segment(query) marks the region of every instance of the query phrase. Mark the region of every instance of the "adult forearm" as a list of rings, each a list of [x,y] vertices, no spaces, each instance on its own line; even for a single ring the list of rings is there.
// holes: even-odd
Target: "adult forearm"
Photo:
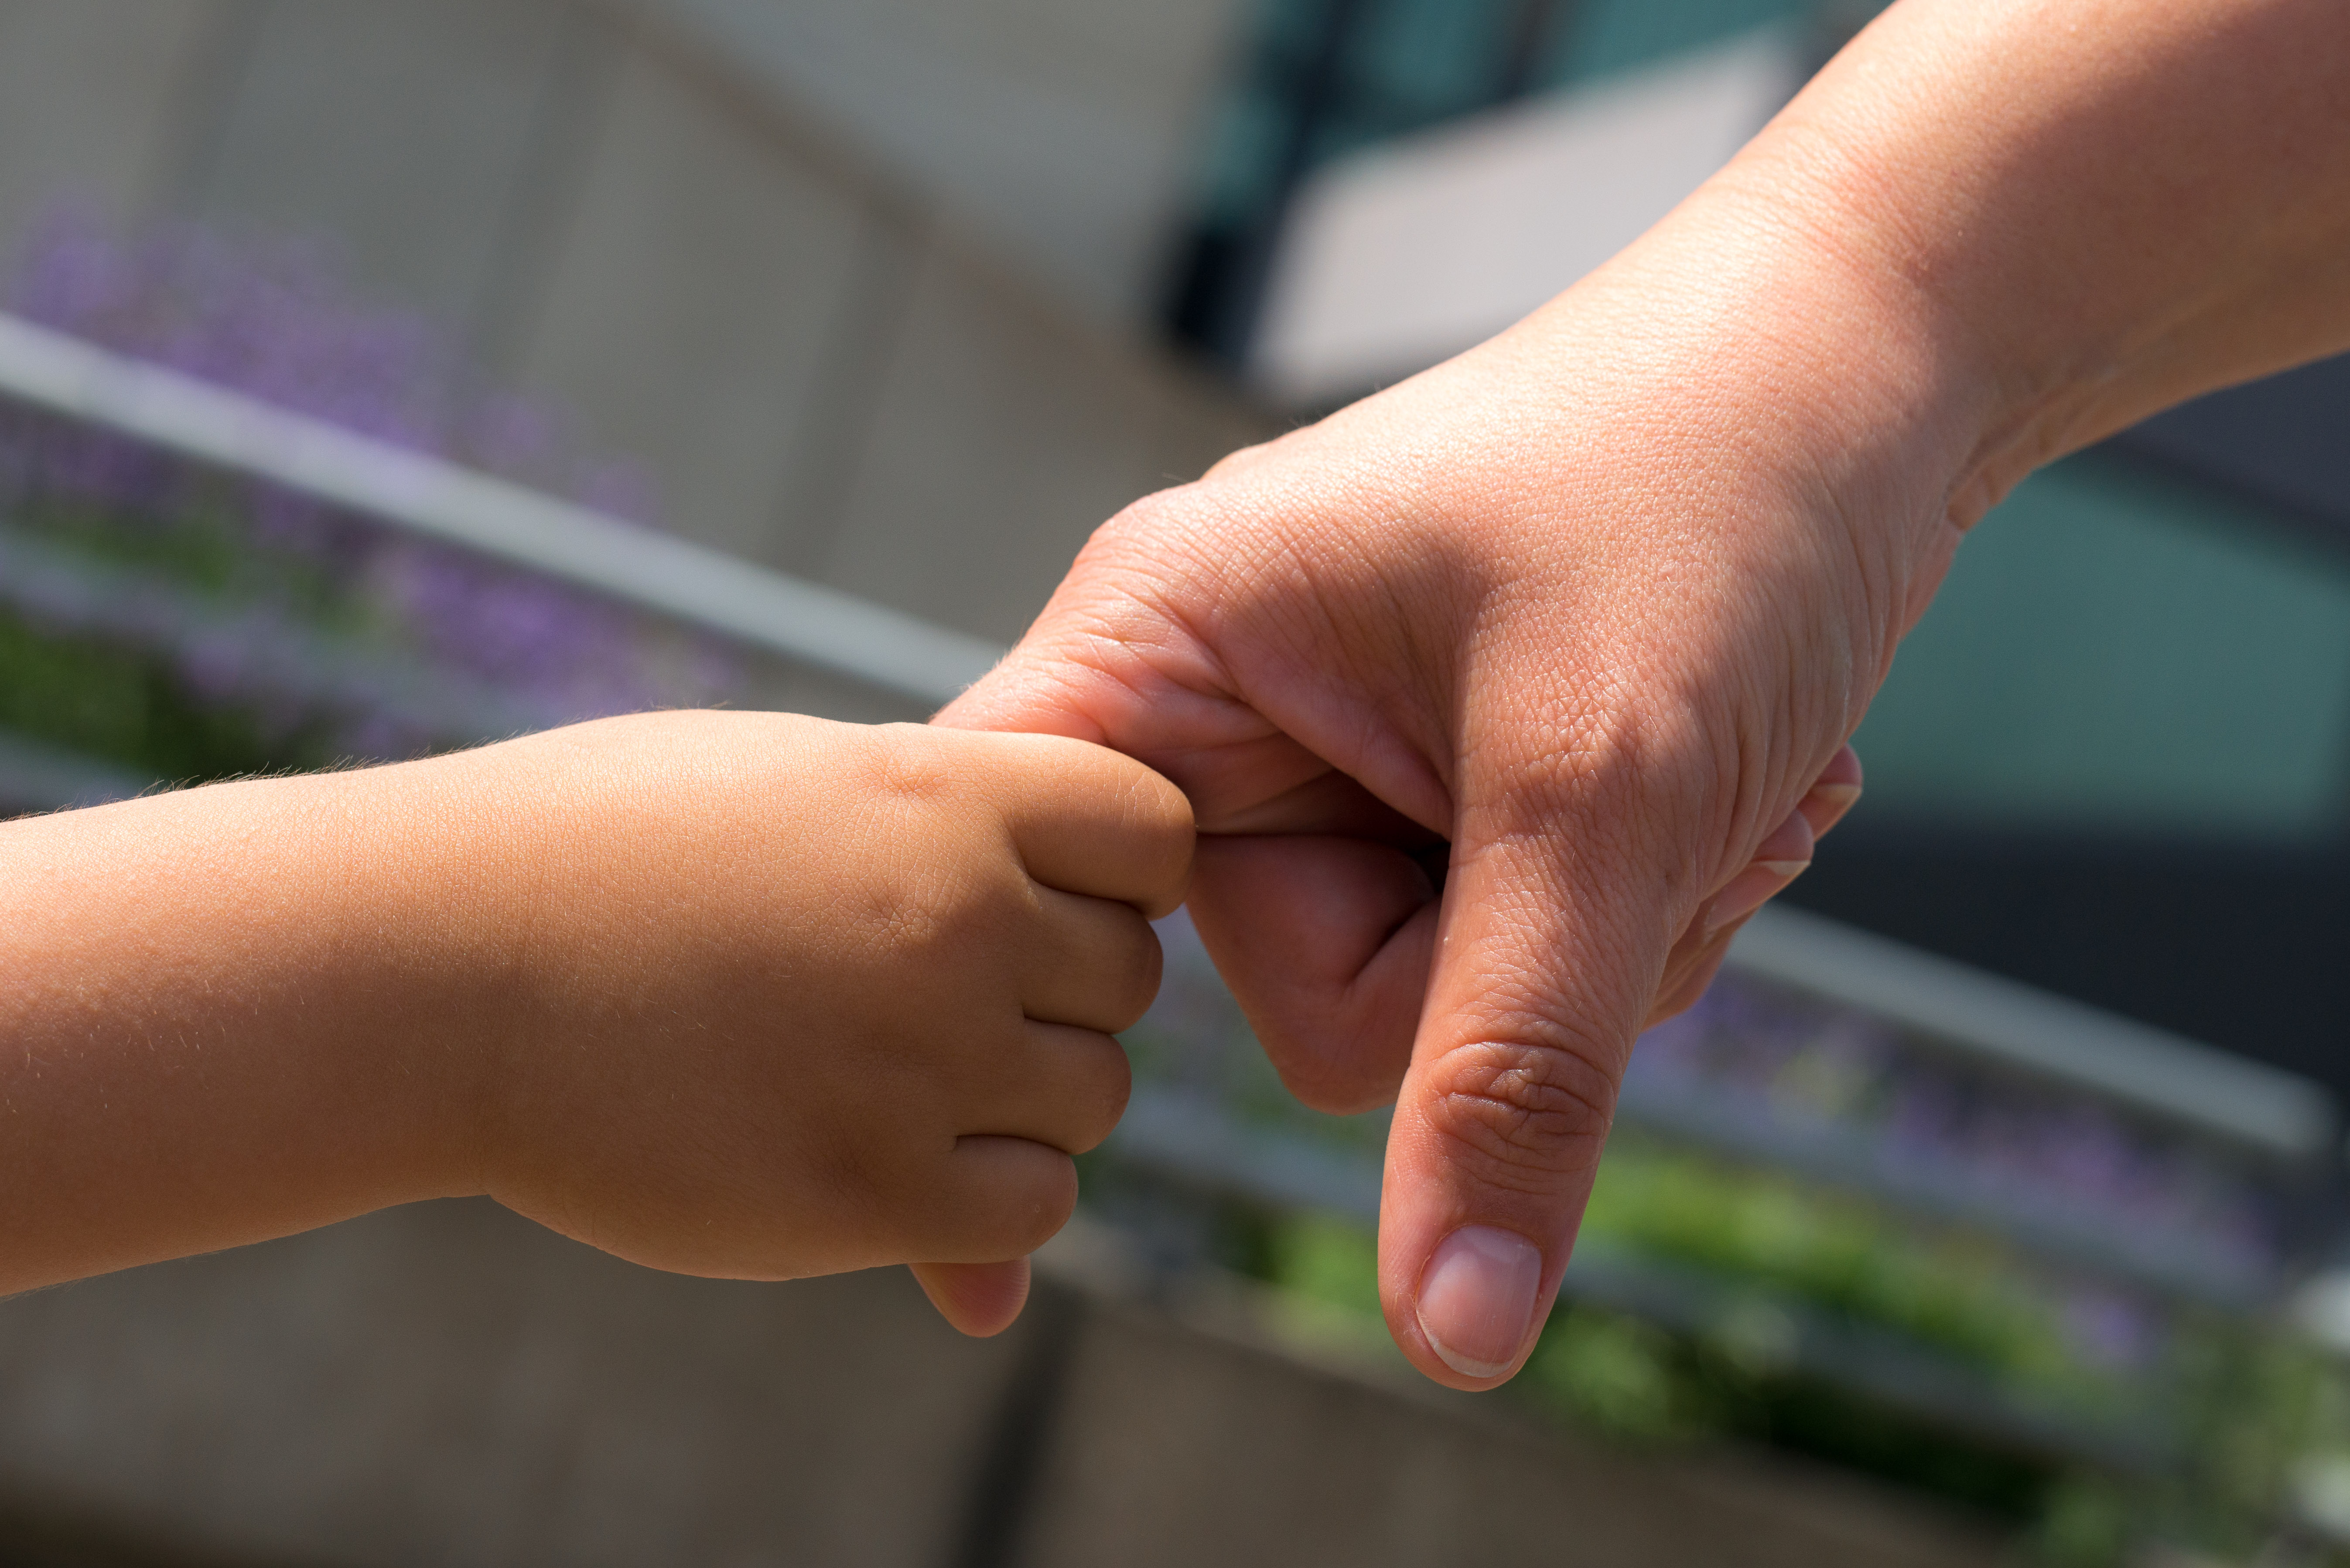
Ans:
[[[2031,468],[2195,394],[2350,347],[2350,10],[2336,0],[1902,0],[1843,53],[1724,176],[1724,183],[1784,204],[1825,254],[1838,256],[1934,338],[1941,357],[1996,390],[1995,410],[1954,498],[1964,523]]]

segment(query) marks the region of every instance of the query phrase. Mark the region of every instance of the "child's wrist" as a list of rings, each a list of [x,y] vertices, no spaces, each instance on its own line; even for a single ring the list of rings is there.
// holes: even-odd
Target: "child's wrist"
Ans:
[[[382,1058],[366,1075],[382,1097],[387,1132],[379,1179],[400,1190],[398,1201],[487,1192],[511,1056],[530,1032],[517,1002],[539,992],[535,971],[544,926],[525,906],[525,888],[536,869],[515,803],[501,802],[463,758],[350,775],[362,816],[382,828],[352,856],[362,874],[338,883],[346,920],[384,934],[367,987],[382,999],[384,1027],[372,1044]]]

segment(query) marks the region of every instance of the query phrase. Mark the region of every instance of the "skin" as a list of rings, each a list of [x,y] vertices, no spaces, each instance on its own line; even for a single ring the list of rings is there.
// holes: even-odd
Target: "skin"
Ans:
[[[1859,782],[1845,744],[1969,526],[2029,470],[2194,393],[2350,348],[2350,9],[2337,0],[1902,0],[1857,39],[1735,161],[1639,243],[1518,327],[1468,354],[1137,505],[1100,530],[1019,649],[941,722],[1094,740],[1147,762],[1189,794],[1202,833],[1191,903],[1201,931],[1294,1091],[1333,1112],[1397,1099],[1381,1228],[1381,1285],[1390,1327],[1409,1357],[1440,1383],[1488,1388],[1515,1372],[1560,1283],[1635,1033],[1702,989],[1739,918],[1798,871]]]
[[[324,776],[230,784],[0,826],[0,1293],[296,1231],[398,1202],[483,1192],[560,1231],[639,1262],[690,1273],[773,1280],[911,1261],[951,1320],[990,1333],[1017,1314],[1025,1272],[970,1267],[1024,1256],[1066,1221],[1076,1192],[1070,1156],[1096,1146],[1124,1109],[1128,1067],[1115,1039],[1156,992],[1160,955],[1148,921],[1181,901],[1193,839],[1188,805],[1166,782],[1117,753],[1058,738],[847,726],[776,714],[663,713],[586,724],[447,758]]]
[[[2186,396],[2350,346],[2350,8],[2324,0],[1903,0],[1720,176],[1618,260],[1481,349],[1134,508],[1101,531],[1021,649],[942,720],[1044,737],[858,731],[768,715],[662,715],[593,725],[407,768],[224,786],[0,828],[0,1292],[276,1235],[411,1199],[481,1191],[625,1257],[685,1272],[769,1279],[909,1260],[951,1319],[983,1333],[1019,1310],[1026,1251],[1062,1222],[1075,1190],[1067,1157],[1105,1134],[1126,1094],[1111,1032],[1140,1012],[1157,961],[1142,919],[1180,897],[1192,817],[1163,779],[1075,741],[1114,746],[1180,784],[1201,826],[1194,915],[1285,1078],[1307,1102],[1342,1111],[1399,1096],[1382,1218],[1382,1291],[1399,1343],[1440,1382],[1484,1388],[1513,1372],[1559,1283],[1634,1033],[1701,990],[1740,920],[1796,873],[1859,788],[1846,738],[1970,524],[2028,470]]]

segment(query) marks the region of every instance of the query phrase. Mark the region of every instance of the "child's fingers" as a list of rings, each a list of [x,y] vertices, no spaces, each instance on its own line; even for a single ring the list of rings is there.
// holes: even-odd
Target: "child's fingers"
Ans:
[[[1035,889],[1041,919],[1021,944],[1014,964],[1022,1010],[1029,1018],[1114,1033],[1137,1023],[1154,1000],[1161,979],[1162,955],[1158,938],[1141,913],[1128,904],[1040,887]]]
[[[965,1134],[1002,1136],[1029,1140],[1066,1154],[1083,1153],[1099,1145],[1118,1125],[1130,1094],[1132,1073],[1122,1047],[1107,1033],[1055,1023],[1024,1022],[1019,1044],[987,1064],[983,1081],[964,1095],[955,1122]]]
[[[1003,736],[994,738],[1035,753],[1035,766],[1021,770],[1002,804],[1016,851],[1032,879],[1055,889],[1130,904],[1154,919],[1170,913],[1182,900],[1190,868],[1194,829],[1189,802],[1172,784],[1142,764],[1102,747],[1051,736]]]
[[[1002,1262],[982,1263],[915,1263],[910,1267],[927,1296],[951,1325],[967,1335],[985,1338],[1000,1333],[1018,1318],[1029,1293],[1032,1273],[1026,1257]]]
[[[936,1189],[920,1209],[920,1233],[907,1237],[908,1251],[935,1262],[967,1264],[996,1263],[1024,1257],[1058,1232],[1074,1210],[1077,1191],[1076,1168],[1068,1155],[1026,1138],[976,1136],[958,1139]]]

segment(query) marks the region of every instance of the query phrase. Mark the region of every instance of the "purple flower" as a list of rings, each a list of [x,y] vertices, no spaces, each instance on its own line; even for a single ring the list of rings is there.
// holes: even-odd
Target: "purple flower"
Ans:
[[[153,542],[151,569],[181,585],[273,605],[273,615],[301,618],[509,694],[544,723],[723,696],[739,679],[732,657],[714,643],[656,662],[631,611],[565,586],[421,541],[265,483],[216,473],[104,431],[16,410],[0,410],[0,481],[17,512],[68,543],[102,533]],[[420,317],[357,305],[315,247],[236,244],[190,227],[127,240],[75,213],[42,224],[5,292],[8,308],[47,326],[415,451],[442,455],[647,524],[655,509],[641,469],[578,454],[559,420],[517,398],[464,396],[456,359]],[[246,648],[215,624],[192,636],[169,614],[141,640],[172,657],[190,689],[208,700],[281,711],[319,682],[274,652],[296,645],[266,635]],[[477,737],[462,722],[383,701],[352,703],[345,689],[317,714],[354,753],[386,757]]]

